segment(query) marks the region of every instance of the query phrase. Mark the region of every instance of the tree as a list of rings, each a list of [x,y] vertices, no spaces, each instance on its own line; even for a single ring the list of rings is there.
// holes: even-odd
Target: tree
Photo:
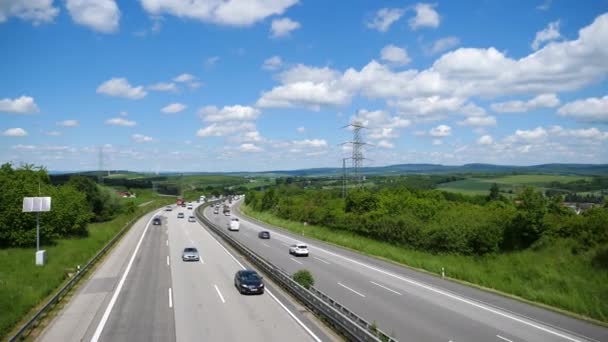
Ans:
[[[500,193],[500,189],[497,183],[493,183],[490,189],[490,192],[487,198],[488,201],[494,201],[499,200],[501,196]]]
[[[293,274],[292,278],[299,284],[307,289],[311,289],[309,288],[314,285],[315,282],[313,277],[310,271],[303,269],[304,270],[300,270]]]
[[[526,187],[514,200],[517,205],[517,213],[512,222],[505,231],[504,243],[503,247],[507,249],[522,249],[528,247],[538,239],[545,230],[544,219],[547,209],[547,201],[543,194],[534,190],[532,187]]]
[[[361,214],[366,213],[372,211],[376,209],[378,205],[378,200],[376,196],[368,191],[364,190],[356,190],[348,193],[345,204],[345,211],[347,212]]]
[[[269,190],[265,191],[263,195],[262,194],[261,205],[261,210],[264,211],[272,209],[277,203],[278,202],[278,198],[277,196],[274,188],[270,188]]]

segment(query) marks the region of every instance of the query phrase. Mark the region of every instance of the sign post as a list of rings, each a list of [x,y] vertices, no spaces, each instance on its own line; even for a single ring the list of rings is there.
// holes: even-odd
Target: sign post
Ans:
[[[51,210],[51,197],[25,197],[23,200],[23,205],[22,212],[35,212],[37,216],[36,217],[36,265],[43,266],[45,262],[46,256],[45,250],[40,250],[40,212],[47,212]]]

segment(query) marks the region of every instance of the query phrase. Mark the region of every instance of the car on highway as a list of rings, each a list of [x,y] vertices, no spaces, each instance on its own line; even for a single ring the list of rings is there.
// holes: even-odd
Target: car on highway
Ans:
[[[193,205],[191,204],[190,203],[187,207],[187,209],[192,210],[193,209]]]
[[[165,211],[172,211],[172,207],[170,206],[166,206],[165,209]]]
[[[192,215],[188,217],[188,222],[196,222],[195,216],[192,216]]]
[[[241,294],[264,294],[264,286],[263,279],[256,271],[250,270],[240,270],[236,272],[234,279],[234,284],[237,288]]]
[[[162,222],[161,221],[160,217],[154,217],[152,222],[154,226],[155,225],[161,225]]]
[[[233,231],[239,231],[240,227],[240,222],[238,218],[232,218],[228,225],[228,230]]]
[[[215,214],[219,214],[219,210],[217,209],[218,208],[214,209],[213,213]]]
[[[179,212],[181,213],[178,213],[177,218],[184,218],[185,216],[183,212]]]
[[[258,233],[258,237],[261,239],[270,239],[270,235],[269,231],[261,231]]]
[[[193,247],[188,247],[186,248],[185,248],[182,254],[182,260],[185,261],[199,261],[200,257],[197,249]]]
[[[296,243],[298,244],[294,244],[290,245],[289,249],[289,253],[292,255],[297,256],[308,256],[309,254],[308,248],[307,245],[300,243]]]

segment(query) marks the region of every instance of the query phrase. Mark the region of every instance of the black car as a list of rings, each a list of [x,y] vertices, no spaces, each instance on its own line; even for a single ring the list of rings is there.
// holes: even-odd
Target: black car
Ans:
[[[258,233],[258,237],[261,239],[270,239],[270,233],[267,231],[261,231]]]
[[[155,225],[161,225],[161,219],[159,217],[155,217],[152,222],[154,226]]]
[[[237,288],[241,294],[264,294],[264,284],[262,280],[263,279],[256,271],[250,270],[241,270],[236,272],[234,279],[234,284]]]

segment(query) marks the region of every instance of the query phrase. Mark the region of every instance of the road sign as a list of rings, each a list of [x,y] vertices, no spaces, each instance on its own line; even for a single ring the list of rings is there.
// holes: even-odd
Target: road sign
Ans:
[[[22,212],[47,212],[51,210],[51,197],[25,197],[23,200],[23,207]]]

